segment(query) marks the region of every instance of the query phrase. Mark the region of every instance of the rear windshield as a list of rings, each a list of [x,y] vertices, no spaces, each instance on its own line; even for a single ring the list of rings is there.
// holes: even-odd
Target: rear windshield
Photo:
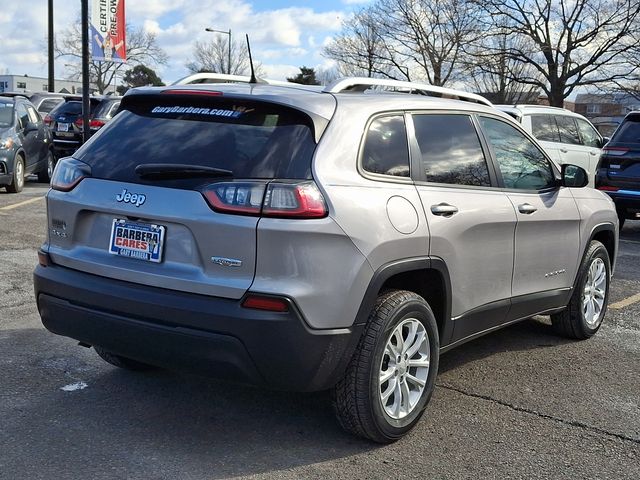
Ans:
[[[0,127],[8,127],[12,125],[13,121],[13,102],[4,102],[0,101]]]
[[[635,115],[635,114],[627,117],[615,132],[611,141],[618,143],[640,143],[640,115]]]
[[[53,109],[52,113],[57,114],[77,115],[82,113],[82,102],[74,101],[70,101],[68,102],[62,103]]]
[[[108,115],[110,110],[117,102],[119,105],[119,101],[104,100],[97,105],[93,113],[94,118],[107,118],[107,113]],[[111,113],[115,113],[115,111]]]
[[[311,179],[311,160],[315,146],[311,119],[302,112],[273,104],[209,98],[202,100],[191,97],[178,98],[174,96],[154,97],[137,100],[135,104],[122,106],[123,110],[84,146],[74,156],[91,166],[93,177],[129,182],[153,184],[178,188],[192,188],[199,184],[210,183],[212,179],[176,179],[148,180],[139,178],[135,172],[135,166],[149,164],[179,164],[212,167],[231,171],[234,178],[251,179]]]

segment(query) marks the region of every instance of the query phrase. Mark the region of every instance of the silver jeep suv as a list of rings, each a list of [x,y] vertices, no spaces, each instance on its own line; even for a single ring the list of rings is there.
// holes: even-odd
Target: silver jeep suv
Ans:
[[[104,360],[121,368],[140,369],[156,366],[231,379],[277,389],[304,391],[333,389],[336,414],[345,430],[381,443],[397,440],[417,424],[433,392],[440,354],[488,332],[538,314],[550,314],[558,333],[577,339],[590,338],[599,328],[606,311],[610,280],[617,249],[617,216],[610,198],[598,191],[582,187],[588,182],[584,169],[567,164],[560,170],[517,123],[479,96],[425,85],[349,77],[323,89],[263,84],[184,85],[130,90],[116,117],[70,158],[59,160],[47,198],[48,232],[34,275],[37,303],[45,328],[93,347]]]

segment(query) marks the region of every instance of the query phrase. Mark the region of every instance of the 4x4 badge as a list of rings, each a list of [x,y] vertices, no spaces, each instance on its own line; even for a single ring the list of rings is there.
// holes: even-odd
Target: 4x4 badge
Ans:
[[[219,257],[213,256],[215,257],[211,257],[211,261],[215,264],[227,267],[238,267],[242,266],[242,262],[241,260],[229,258]]]
[[[143,194],[137,194],[128,192],[126,188],[121,193],[116,195],[116,201],[119,202],[130,203],[138,207],[145,203],[147,197]]]

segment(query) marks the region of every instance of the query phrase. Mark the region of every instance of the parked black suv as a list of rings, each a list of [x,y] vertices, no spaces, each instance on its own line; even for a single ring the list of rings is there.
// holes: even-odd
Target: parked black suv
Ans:
[[[607,192],[615,202],[621,228],[626,219],[635,219],[640,218],[640,112],[633,112],[628,114],[613,135],[611,139],[603,149],[595,182],[597,189]]]
[[[65,102],[60,104],[56,107],[45,117],[45,121],[52,131],[55,157],[59,158],[71,155],[81,146],[83,133],[82,122],[82,102],[75,100],[65,100]],[[90,98],[90,118],[92,117],[95,107],[100,103],[100,99],[96,98]]]

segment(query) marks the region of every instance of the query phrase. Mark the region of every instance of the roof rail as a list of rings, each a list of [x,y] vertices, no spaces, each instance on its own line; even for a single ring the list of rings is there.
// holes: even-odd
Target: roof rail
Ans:
[[[389,87],[404,90],[409,90],[409,93],[415,93],[437,97],[454,99],[477,103],[489,106],[493,106],[491,102],[485,98],[479,95],[458,90],[450,89],[426,84],[394,80],[360,77],[347,77],[336,81],[326,87],[322,92],[331,93],[354,92],[363,92],[372,87]]]
[[[172,83],[172,85],[183,85],[209,83],[251,83],[251,77],[242,75],[238,75],[204,72],[206,73],[198,73],[189,75]],[[290,82],[264,79],[258,79],[258,83],[279,86],[300,86]]]

